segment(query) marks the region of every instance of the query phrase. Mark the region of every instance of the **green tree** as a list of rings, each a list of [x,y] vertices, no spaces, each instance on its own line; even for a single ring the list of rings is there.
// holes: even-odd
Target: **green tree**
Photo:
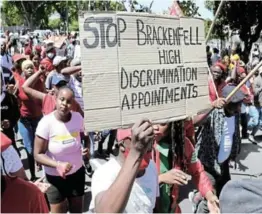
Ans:
[[[60,27],[62,22],[60,18],[55,19],[49,20],[48,27],[52,29],[60,29]]]
[[[192,17],[196,16],[200,16],[200,14],[198,12],[199,8],[194,1],[182,0],[184,1],[178,1],[178,3],[185,16]]]
[[[10,1],[4,0],[3,3],[1,10],[2,18],[4,27],[5,26],[12,26],[25,24],[23,22],[23,17],[21,13],[19,13],[19,9],[13,4]]]
[[[8,25],[12,24],[18,25],[23,23],[28,27],[31,29],[36,28],[34,27],[44,28],[48,26],[48,20],[49,16],[51,13],[51,8],[47,1],[24,1],[20,0],[22,1],[5,1],[2,8],[3,8],[4,15],[6,22]],[[10,14],[13,15],[9,17]]]
[[[227,25],[233,30],[238,30],[240,38],[245,44],[245,48],[243,52],[244,60],[246,61],[248,60],[248,56],[252,47],[252,44],[258,40],[260,36],[262,28],[262,1],[225,1],[218,18],[218,21],[215,23],[214,32],[223,32],[223,26]],[[219,5],[220,1],[206,1],[205,3],[206,7],[215,13]]]

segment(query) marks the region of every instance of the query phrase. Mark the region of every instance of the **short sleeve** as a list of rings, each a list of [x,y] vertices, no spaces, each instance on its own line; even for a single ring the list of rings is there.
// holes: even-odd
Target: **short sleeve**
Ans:
[[[49,121],[49,115],[45,116],[40,120],[40,122],[38,124],[36,131],[36,135],[47,140],[49,139],[50,126]]]
[[[16,151],[12,145],[6,149],[6,150],[2,152],[2,155],[3,159],[1,164],[3,168],[3,165],[7,173],[14,173],[20,170],[23,166],[21,160],[18,155]]]
[[[98,170],[96,170],[92,178],[92,184],[91,188],[92,198],[89,209],[92,210],[95,208],[95,200],[97,195],[102,192],[108,190],[110,186],[111,186],[115,179],[116,178],[112,179],[110,175],[112,175],[112,173],[108,172],[108,171],[110,167],[101,166]]]

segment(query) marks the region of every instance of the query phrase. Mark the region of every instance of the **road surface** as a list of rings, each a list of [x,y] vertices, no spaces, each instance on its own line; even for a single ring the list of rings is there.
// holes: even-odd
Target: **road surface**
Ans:
[[[259,131],[257,139],[259,143],[258,145],[254,145],[244,138],[242,141],[242,146],[240,155],[238,156],[236,169],[231,168],[232,179],[253,178],[252,175],[256,175],[262,173],[262,131]],[[182,213],[192,213],[191,203],[188,199],[188,193],[194,189],[193,184],[190,184],[185,187],[181,188],[180,195],[180,206],[182,210]],[[90,188],[91,180],[87,175],[86,178],[86,187],[84,205],[84,212],[88,211],[89,203],[90,205],[91,195]],[[22,155],[22,160],[28,176],[30,179],[30,173],[28,169],[28,166],[26,158],[26,154],[23,146],[22,145],[21,141],[17,141],[18,145]],[[105,163],[105,160],[99,159],[93,159],[91,163],[94,169]],[[37,173],[37,177],[41,177],[43,173],[42,171]],[[106,147],[106,142],[104,146]]]

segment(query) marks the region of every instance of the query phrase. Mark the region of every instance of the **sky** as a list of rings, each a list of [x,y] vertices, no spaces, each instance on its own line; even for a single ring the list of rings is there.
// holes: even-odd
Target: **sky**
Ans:
[[[168,6],[169,8],[172,4],[173,0],[154,0],[154,2],[152,6],[152,12],[158,13],[162,13],[164,10],[168,10]],[[208,18],[212,20],[213,19],[213,15],[212,12],[211,12],[205,8],[204,4],[204,0],[194,0],[194,1],[199,8],[198,12],[200,13],[201,17],[205,19]],[[145,5],[150,5],[150,4],[152,0],[138,0],[139,3]]]

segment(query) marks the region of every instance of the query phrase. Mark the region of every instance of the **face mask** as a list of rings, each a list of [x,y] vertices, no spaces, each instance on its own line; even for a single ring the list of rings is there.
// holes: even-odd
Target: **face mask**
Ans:
[[[55,55],[53,54],[55,53],[48,53],[47,56],[48,58],[53,59]]]
[[[139,171],[141,171],[147,168],[150,162],[151,156],[151,152],[147,152],[146,155],[145,153],[139,167]],[[129,149],[125,149],[124,155],[126,159],[128,155],[130,150]]]

